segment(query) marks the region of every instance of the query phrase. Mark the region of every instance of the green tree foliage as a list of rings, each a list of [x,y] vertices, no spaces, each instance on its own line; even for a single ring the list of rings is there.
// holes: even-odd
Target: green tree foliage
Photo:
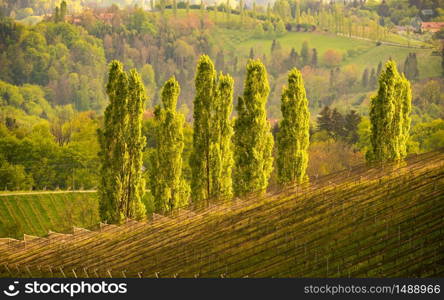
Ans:
[[[25,112],[26,114],[38,117],[43,116],[49,117],[53,113],[53,109],[45,98],[45,93],[43,89],[39,86],[35,85],[26,84],[22,86],[16,86],[5,82],[0,80],[0,108],[4,111],[8,110],[8,108],[14,108],[19,109]]]
[[[301,73],[297,69],[293,69],[289,72],[288,79],[288,86],[284,87],[281,98],[281,109],[283,118],[279,125],[279,131],[277,135],[277,147],[278,151],[277,160],[277,169],[279,182],[284,184],[289,183],[300,183],[308,179],[306,172],[308,161],[309,129],[309,122],[310,114],[308,108],[308,102]]]
[[[10,107],[3,107],[1,112],[5,115],[0,115],[0,157],[4,157],[9,169],[24,167],[25,176],[15,176],[24,182],[15,184],[16,188],[23,189],[22,184],[35,190],[53,189],[92,189],[96,187],[98,179],[97,171],[98,167],[97,153],[99,149],[96,135],[97,123],[95,114],[91,112],[78,113],[67,107],[56,107],[47,121],[33,116],[21,114],[21,111]]]
[[[377,94],[371,100],[370,114],[371,128],[372,133],[371,138],[371,150],[366,153],[366,157],[368,161],[386,161],[399,160],[405,157],[407,153],[406,145],[409,137],[411,104],[411,90],[409,81],[402,75],[398,73],[395,62],[390,60],[386,64],[384,69],[379,78],[379,88]]]
[[[231,172],[232,158],[230,141],[232,133],[230,119],[233,90],[233,82],[232,78],[221,74],[218,81],[213,63],[208,56],[202,55],[198,63],[195,80],[196,94],[194,101],[194,114],[193,151],[191,157],[192,179],[191,183],[192,199],[196,201],[215,197],[231,195]]]
[[[233,173],[233,190],[236,195],[242,195],[252,191],[257,191],[266,189],[272,169],[273,160],[272,153],[274,141],[270,129],[270,125],[266,117],[266,111],[265,107],[269,93],[269,85],[265,66],[258,60],[249,60],[247,64],[247,72],[244,87],[243,96],[238,98],[237,110],[238,116],[235,121],[234,130],[234,159],[235,163]]]
[[[65,0],[63,0],[60,5],[60,21],[63,22],[65,21],[65,18],[67,14],[67,4]]]
[[[437,150],[444,147],[444,120],[440,119],[436,119],[432,121],[416,124],[413,128],[411,134],[411,140],[418,144],[419,150],[421,152],[425,152]]]
[[[409,80],[417,80],[419,77],[419,72],[417,58],[416,53],[409,53],[404,63],[404,73],[405,77]]]
[[[281,20],[279,20],[276,25],[275,31],[278,36],[282,36],[286,34],[287,32],[284,22]]]
[[[292,68],[301,66],[300,65],[300,58],[295,48],[292,48],[290,52],[289,56],[287,60],[288,66]]]
[[[312,50],[311,62],[311,66],[315,68],[318,66],[318,57],[317,50],[318,49],[314,48]]]
[[[368,68],[366,68],[363,72],[361,83],[364,88],[368,88],[367,87],[369,84],[369,75]]]
[[[0,19],[0,48],[2,52],[0,56],[0,79],[15,85],[31,84],[43,86],[47,90],[46,98],[51,104],[56,105],[74,104],[77,110],[88,110],[93,109],[99,111],[104,107],[105,97],[103,86],[106,62],[101,40],[88,35],[82,28],[63,22],[56,23],[48,22],[43,22],[33,27],[27,27],[18,24],[8,19]]]
[[[109,79],[107,86],[107,92],[110,102],[105,111],[104,128],[99,131],[99,140],[101,148],[99,155],[102,163],[100,188],[99,186],[100,212],[102,220],[114,223],[120,223],[126,217],[140,219],[145,216],[145,209],[141,201],[144,191],[144,183],[141,173],[142,162],[141,153],[146,141],[141,135],[141,122],[144,103],[146,99],[142,81],[136,72],[132,70],[129,74],[124,71],[121,62],[113,61],[110,65]]]
[[[33,184],[33,180],[31,176],[26,173],[24,167],[21,165],[14,165],[9,163],[0,155],[0,189],[5,190],[28,190],[32,188]]]
[[[372,68],[370,73],[369,80],[368,84],[371,89],[372,87],[372,89],[376,87],[377,82],[376,73],[374,68]]]
[[[233,132],[232,123],[230,119],[232,108],[233,93],[234,81],[232,77],[221,73],[218,79],[217,88],[214,97],[214,101],[213,112],[211,120],[211,136],[210,153],[211,177],[210,175],[211,186],[210,197],[219,197],[221,196],[228,197],[232,195],[232,180],[233,152],[232,140]]]
[[[155,124],[156,147],[151,159],[150,180],[151,192],[154,198],[155,210],[159,212],[168,212],[175,208],[184,206],[188,203],[189,193],[189,188],[184,179],[182,173],[182,154],[184,147],[184,140],[183,129],[184,117],[176,112],[176,107],[177,101],[180,91],[180,86],[173,76],[165,84],[162,90],[161,97],[162,104],[157,106],[154,111],[156,126]]]
[[[301,57],[303,66],[305,66],[309,64],[310,62],[310,55],[309,46],[307,41],[304,41],[302,45],[301,52]]]
[[[126,167],[127,176],[125,201],[126,203],[126,211],[125,215],[131,218],[142,219],[146,213],[142,198],[145,192],[145,181],[142,168],[143,162],[143,149],[146,144],[146,140],[142,133],[142,120],[144,109],[147,99],[143,83],[141,77],[135,70],[130,70],[128,77],[128,127],[126,137],[128,156],[128,164]]]
[[[208,56],[204,55],[199,59],[195,79],[196,94],[194,100],[194,111],[193,115],[194,119],[193,146],[193,152],[191,158],[192,175],[191,188],[193,201],[200,200],[209,198],[211,191],[211,181],[210,150],[211,130],[210,126],[211,118],[214,102],[214,96],[216,81],[216,73],[213,62]]]
[[[348,114],[345,115],[345,123],[344,127],[345,131],[345,136],[346,140],[349,144],[353,144],[357,143],[359,139],[358,128],[359,125],[361,121],[361,117],[355,110],[351,110]]]

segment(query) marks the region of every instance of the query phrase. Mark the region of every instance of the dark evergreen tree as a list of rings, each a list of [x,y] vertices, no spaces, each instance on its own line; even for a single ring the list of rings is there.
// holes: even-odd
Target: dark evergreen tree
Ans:
[[[379,62],[378,66],[377,67],[376,76],[378,79],[382,71],[382,62]]]
[[[359,139],[358,128],[359,124],[361,121],[361,117],[355,110],[351,110],[345,117],[345,126],[346,139],[349,144],[353,144],[357,143]]]
[[[318,64],[318,57],[316,48],[314,48],[312,49],[311,66],[315,68],[316,68]]]
[[[330,106],[325,106],[321,111],[318,116],[317,118],[318,130],[324,130],[329,133],[333,131],[333,125],[332,114],[332,110],[328,107]]]
[[[369,84],[368,84],[371,89],[374,89],[376,86],[377,82],[377,78],[376,73],[374,68],[372,68],[371,71],[369,79]]]
[[[254,59],[255,57],[254,51],[253,48],[250,48],[249,59]]]
[[[292,68],[296,67],[300,67],[300,58],[298,54],[295,49],[296,48],[292,48],[291,50],[287,61],[288,67]]]
[[[60,5],[60,20],[58,21],[64,22],[67,14],[67,4],[65,0],[63,0]]]
[[[366,88],[368,87],[369,83],[369,76],[368,69],[366,68],[363,73],[362,77],[362,81],[361,82],[363,87]]]
[[[301,51],[302,65],[304,66],[309,65],[310,61],[310,53],[308,43],[307,41],[304,41],[302,45]]]
[[[404,74],[408,80],[417,80],[419,76],[418,62],[417,61],[416,53],[409,53],[404,63]]]
[[[343,116],[335,107],[332,111],[331,115],[332,125],[332,132],[330,132],[330,135],[336,140],[343,138],[346,136],[345,125],[345,121]]]

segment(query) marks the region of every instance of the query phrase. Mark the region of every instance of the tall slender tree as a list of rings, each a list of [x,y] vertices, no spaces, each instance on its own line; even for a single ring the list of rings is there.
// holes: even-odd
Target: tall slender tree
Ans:
[[[210,197],[218,197],[223,196],[228,197],[232,195],[232,180],[231,176],[232,172],[233,160],[232,142],[231,141],[233,133],[232,123],[230,119],[232,111],[232,105],[234,81],[231,76],[220,73],[218,80],[217,87],[214,97],[214,106],[211,121],[210,165],[211,169],[210,180],[211,184]]]
[[[278,181],[283,184],[290,183],[300,183],[307,179],[306,170],[308,163],[309,127],[309,119],[310,115],[308,107],[308,102],[301,73],[296,69],[292,69],[288,75],[288,86],[284,87],[281,98],[281,109],[283,118],[279,125],[279,131],[277,135],[277,146],[278,150],[277,163]]]
[[[213,62],[207,55],[202,55],[199,60],[197,67],[195,78],[195,82],[196,94],[194,100],[194,111],[193,115],[194,119],[193,128],[194,126],[193,137],[193,148],[191,156],[191,164],[192,178],[191,182],[192,198],[193,201],[207,199],[211,193],[211,183],[210,176],[211,172],[210,159],[210,142],[211,136],[210,127],[211,115],[214,103],[214,93],[216,82],[216,73]]]
[[[109,77],[107,87],[107,92],[110,102],[105,111],[104,118],[104,126],[103,130],[99,130],[99,140],[101,148],[99,155],[101,159],[101,180],[99,190],[99,202],[101,220],[112,223],[119,223],[124,219],[123,206],[124,184],[124,173],[126,146],[124,139],[124,134],[128,121],[128,117],[126,112],[127,90],[127,76],[123,70],[123,66],[117,61],[113,61],[110,66]]]
[[[231,146],[232,126],[230,119],[232,109],[233,85],[233,81],[230,76],[221,74],[218,81],[213,63],[209,57],[205,55],[200,58],[198,63],[195,81],[196,89],[196,96],[194,100],[194,122],[193,151],[191,157],[192,180],[191,184],[192,194],[192,199],[196,201],[215,197],[232,195],[231,184],[232,148]]]
[[[307,41],[304,41],[302,45],[301,52],[302,63],[304,67],[310,63],[310,53],[308,43]]]
[[[318,59],[317,50],[318,49],[314,48],[312,50],[311,62],[311,66],[315,68],[318,66]]]
[[[107,86],[107,92],[110,102],[105,111],[104,128],[98,132],[101,149],[99,154],[101,161],[101,180],[99,190],[99,199],[100,213],[102,220],[112,223],[120,223],[127,217],[141,219],[145,214],[145,208],[141,201],[144,191],[144,182],[141,174],[142,158],[142,150],[145,145],[145,141],[141,134],[141,119],[146,99],[144,87],[138,74],[134,70],[128,74],[124,71],[121,63],[113,60],[110,65],[109,79]]]
[[[401,159],[405,157],[407,153],[406,144],[409,136],[410,124],[411,100],[411,90],[409,81],[404,76],[399,74],[395,62],[390,59],[386,64],[379,78],[379,86],[378,93],[371,100],[370,114],[371,128],[371,144],[372,148],[366,154],[367,161],[392,161]]]
[[[156,106],[154,114],[156,125],[156,148],[151,158],[150,179],[151,190],[154,200],[155,210],[159,212],[168,212],[175,208],[184,206],[188,203],[189,193],[189,187],[186,183],[182,175],[182,154],[184,146],[183,130],[184,116],[176,112],[176,105],[180,90],[179,84],[173,76],[164,84],[161,94],[161,104]]]
[[[63,0],[60,5],[60,21],[63,22],[65,21],[65,18],[67,14],[67,5],[66,1]]]
[[[364,88],[366,88],[368,86],[369,82],[369,75],[368,68],[366,68],[363,72],[361,83]]]
[[[266,104],[270,89],[265,66],[258,60],[249,60],[247,64],[247,72],[244,84],[244,89],[243,96],[238,99],[237,109],[238,115],[234,127],[235,131],[234,138],[234,159],[235,163],[233,173],[233,187],[235,195],[241,195],[253,191],[265,190],[268,185],[268,180],[271,174],[273,161],[272,152],[274,142],[270,129],[270,125],[266,117]]]
[[[126,216],[133,218],[140,219],[144,217],[146,213],[146,208],[142,202],[142,198],[145,192],[145,180],[143,174],[143,150],[146,144],[146,139],[142,133],[142,124],[144,108],[146,103],[146,94],[143,82],[140,76],[135,70],[130,70],[128,78],[128,118],[129,116],[127,134],[126,134],[128,154],[128,163],[127,172],[128,172],[126,188]]]

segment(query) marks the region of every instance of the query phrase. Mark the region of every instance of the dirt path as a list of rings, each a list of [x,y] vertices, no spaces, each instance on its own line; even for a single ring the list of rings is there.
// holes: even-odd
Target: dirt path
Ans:
[[[10,196],[27,195],[46,194],[54,194],[73,193],[94,193],[97,191],[95,190],[76,190],[74,191],[45,191],[25,192],[10,192],[0,193],[0,197],[3,196]]]

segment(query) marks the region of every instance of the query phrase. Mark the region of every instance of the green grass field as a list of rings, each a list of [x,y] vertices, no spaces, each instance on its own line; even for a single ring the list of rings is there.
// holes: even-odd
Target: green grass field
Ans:
[[[314,48],[318,49],[319,61],[322,65],[322,56],[325,51],[329,49],[334,49],[342,52],[345,59],[341,65],[356,64],[360,73],[366,68],[376,68],[379,62],[384,62],[391,58],[397,61],[402,66],[409,52],[415,52],[418,56],[420,75],[420,79],[435,77],[441,76],[440,56],[432,56],[433,49],[423,49],[384,45],[376,46],[375,42],[350,38],[333,34],[316,32],[312,33],[308,32],[291,32],[276,38],[281,44],[284,49],[289,52],[293,46],[299,52],[304,41],[308,41],[310,48]],[[214,22],[221,26],[214,27],[211,35],[215,44],[229,52],[239,54],[245,57],[249,55],[250,48],[253,48],[257,56],[260,57],[265,53],[270,58],[270,50],[273,38],[268,38],[258,39],[253,37],[254,29],[253,20],[246,18],[244,22],[244,29],[240,24],[240,17],[237,15],[230,15],[229,23],[234,24],[238,24],[238,28],[232,29],[224,28],[223,24],[228,22],[226,15],[219,12],[216,18],[213,12],[205,12],[205,15]],[[408,41],[405,37],[390,33],[390,38],[391,42],[408,45]],[[186,11],[180,8],[177,13],[177,18],[182,18],[186,16]],[[347,57],[347,50],[355,50],[359,53],[353,57]],[[411,45],[422,46],[430,46],[422,42],[411,40]],[[190,14],[200,16],[201,12],[198,10],[190,10]],[[172,10],[165,10],[165,16],[173,16]]]
[[[156,216],[149,222],[129,221],[121,226],[102,225],[99,230],[55,235],[29,241],[0,241],[0,255],[3,263],[0,267],[0,276],[29,277],[273,277],[444,277],[444,253],[442,244],[444,225],[444,152],[432,152],[410,157],[405,164],[387,164],[382,168],[362,165],[352,169],[313,179],[310,185],[272,189],[266,194],[251,194],[244,198],[218,202],[206,207],[177,211],[171,216]]]
[[[65,232],[72,232],[73,226],[80,227],[89,228],[99,223],[98,210],[98,205],[96,193],[71,193],[66,193],[41,194],[33,193],[26,193],[14,195],[0,195],[0,237],[10,237],[22,239],[24,234],[39,236],[44,236],[48,234],[48,231]]]
[[[285,50],[289,53],[293,46],[299,53],[304,41],[308,42],[310,48],[314,48],[318,49],[319,61],[322,65],[322,57],[324,52],[329,49],[334,49],[340,51],[346,58],[341,65],[356,64],[360,73],[366,68],[376,68],[379,62],[384,62],[391,58],[395,60],[399,65],[403,66],[405,59],[410,52],[415,52],[418,57],[420,75],[420,79],[440,76],[441,69],[440,65],[441,59],[439,56],[432,56],[433,49],[422,49],[382,45],[378,46],[373,42],[366,41],[328,34],[314,33],[295,33],[291,32],[277,39]],[[260,58],[265,53],[269,58],[272,41],[272,39],[260,39],[248,38],[245,32],[240,32],[239,35],[233,30],[224,29],[219,31],[219,40],[227,45],[231,49],[236,46],[236,51],[247,57],[252,47]],[[347,57],[347,50],[356,50],[357,54],[353,57]]]

